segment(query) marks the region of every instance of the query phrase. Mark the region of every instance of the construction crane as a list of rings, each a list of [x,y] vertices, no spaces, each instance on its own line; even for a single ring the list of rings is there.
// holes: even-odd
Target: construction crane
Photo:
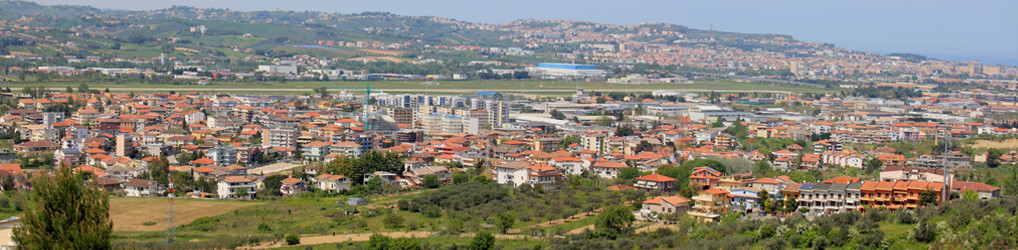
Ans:
[[[363,120],[364,124],[364,128],[366,131],[372,129],[370,122],[368,107],[370,104],[370,95],[372,91],[370,87],[370,82],[366,83],[366,89],[361,89],[344,87],[329,85],[320,85],[328,89],[340,89],[344,90],[365,92],[364,110],[364,116]]]

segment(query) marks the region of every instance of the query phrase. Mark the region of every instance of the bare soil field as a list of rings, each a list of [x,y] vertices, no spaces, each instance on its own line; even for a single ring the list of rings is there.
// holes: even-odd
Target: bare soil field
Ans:
[[[166,230],[168,202],[167,197],[152,197],[150,211],[149,197],[110,197],[110,215],[114,225],[114,231],[159,231]],[[203,200],[174,198],[175,224],[179,226],[190,223],[199,218],[224,214],[238,209],[262,204],[262,202],[248,201]],[[142,224],[151,220],[156,224],[146,226]]]
[[[972,148],[990,148],[1009,149],[1018,148],[1018,139],[1009,139],[998,142],[996,141],[984,140],[980,140],[976,141],[976,143],[971,145]]]

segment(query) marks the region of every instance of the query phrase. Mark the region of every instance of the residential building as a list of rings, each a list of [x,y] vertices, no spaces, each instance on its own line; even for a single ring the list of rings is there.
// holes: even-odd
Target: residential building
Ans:
[[[217,193],[220,199],[252,199],[256,192],[256,183],[254,178],[243,176],[227,176],[217,182]]]
[[[643,176],[636,178],[636,182],[634,185],[634,187],[647,192],[656,190],[659,191],[667,192],[675,189],[675,183],[674,183],[677,179],[654,173],[650,175]]]
[[[693,197],[693,207],[687,213],[700,221],[706,222],[709,221],[719,221],[722,213],[728,213],[732,198],[729,196],[729,192],[722,189],[712,188],[711,189],[700,191],[699,194]]]
[[[640,213],[643,218],[654,219],[660,218],[661,215],[666,214],[673,214],[680,215],[686,212],[690,207],[690,200],[687,199],[679,195],[673,196],[658,196],[644,201]]]

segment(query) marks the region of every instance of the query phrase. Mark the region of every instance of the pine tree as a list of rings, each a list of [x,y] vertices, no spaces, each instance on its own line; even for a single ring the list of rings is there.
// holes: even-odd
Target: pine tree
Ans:
[[[75,176],[69,168],[62,168],[56,171],[55,175],[43,174],[33,181],[33,188],[28,197],[28,207],[25,211],[22,227],[15,228],[13,232],[13,240],[26,249],[111,249],[110,237],[112,232],[112,223],[110,219],[108,197],[106,193],[93,184],[89,186],[82,185],[82,180]]]

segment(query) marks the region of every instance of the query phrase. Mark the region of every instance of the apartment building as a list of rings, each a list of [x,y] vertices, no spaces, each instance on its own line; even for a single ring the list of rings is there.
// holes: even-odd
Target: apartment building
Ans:
[[[271,129],[264,129],[262,133],[262,140],[263,148],[269,148],[276,147],[292,149],[296,149],[297,145],[297,137],[300,135],[296,129],[278,129],[275,128]]]
[[[704,222],[720,220],[720,215],[728,211],[732,200],[727,191],[721,189],[713,188],[701,192],[697,195],[693,197],[693,206],[687,213],[700,221]]]

